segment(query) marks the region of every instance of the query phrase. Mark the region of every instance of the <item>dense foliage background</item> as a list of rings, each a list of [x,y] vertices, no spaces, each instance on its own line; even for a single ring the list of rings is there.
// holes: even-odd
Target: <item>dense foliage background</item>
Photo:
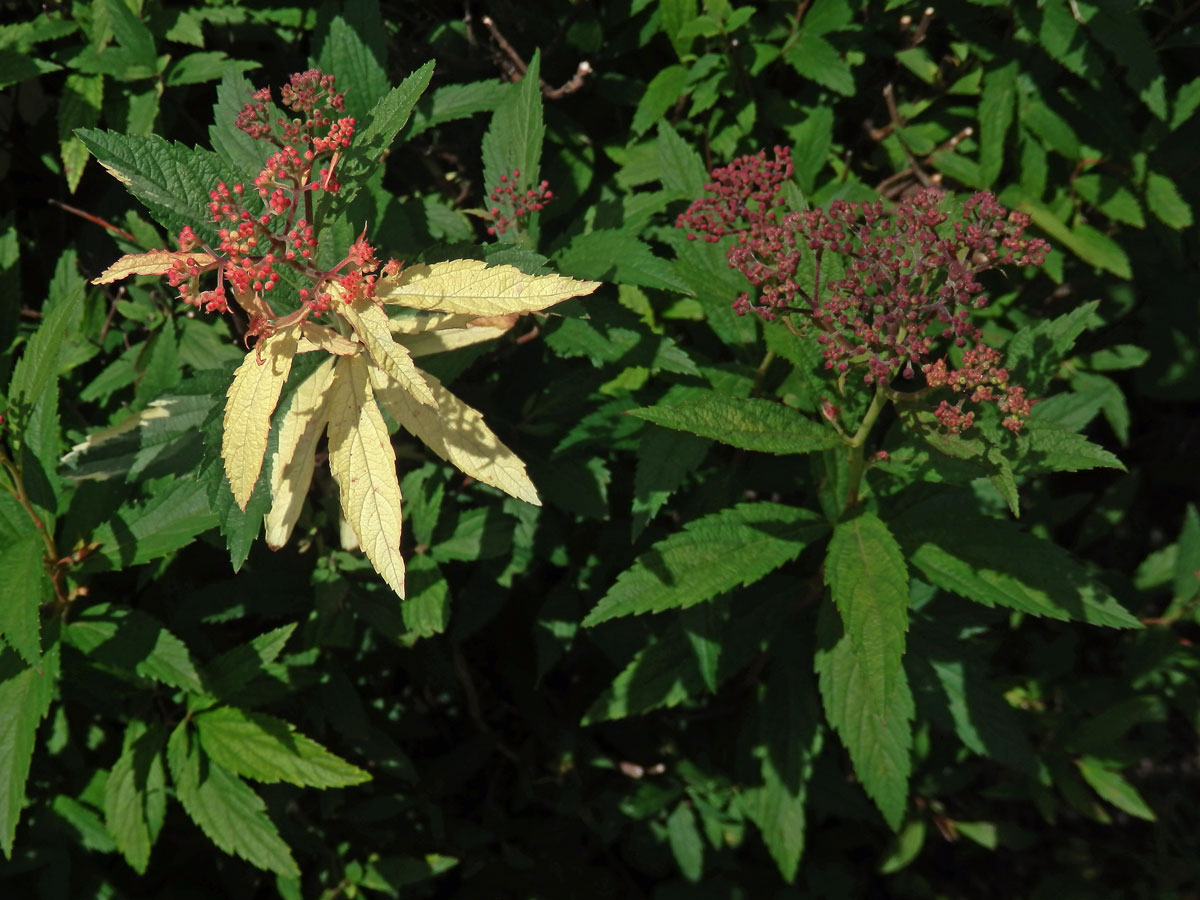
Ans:
[[[425,3],[89,2],[5,5],[0,37],[2,347],[7,493],[0,493],[0,790],[0,892],[13,897],[780,897],[1194,897],[1200,889],[1195,845],[1200,664],[1195,648],[1200,559],[1196,464],[1200,433],[1200,300],[1194,208],[1200,196],[1200,22],[1187,1],[1056,0],[925,4],[846,0]],[[673,225],[715,166],[778,144],[793,148],[796,204],[905,196],[920,185],[992,190],[1054,247],[1043,268],[995,280],[984,326],[990,341],[1037,333],[1053,352],[1022,359],[1039,418],[1084,433],[1124,464],[1078,472],[1016,468],[1021,524],[1146,625],[1124,631],[971,604],[910,572],[907,674],[916,702],[909,798],[893,829],[858,786],[843,743],[821,723],[812,659],[824,603],[820,555],[798,544],[787,565],[699,606],[580,625],[622,573],[686,525],[753,499],[830,512],[828,458],[740,451],[622,414],[696,387],[819,411],[813,364],[787,331],[729,309],[744,284],[717,246],[690,242]],[[358,553],[341,550],[336,495],[320,478],[293,543],[275,553],[189,477],[213,463],[200,434],[240,355],[240,323],[183,309],[160,278],[94,288],[87,282],[123,253],[166,246],[174,239],[91,157],[106,130],[208,147],[227,140],[243,82],[275,87],[311,64],[335,74],[355,117],[432,58],[433,80],[389,154],[346,211],[348,239],[365,224],[380,254],[410,261],[473,257],[607,283],[562,315],[526,321],[503,341],[442,354],[429,364],[527,461],[545,504],[536,509],[464,478],[402,433],[395,435],[406,503],[409,594],[402,607]],[[219,700],[285,721],[372,776],[364,784],[320,790],[265,776],[230,809],[184,810],[157,754],[173,727]],[[501,172],[540,170],[555,198],[504,241],[489,235],[489,197]],[[62,564],[31,639],[11,608],[44,544],[17,495],[39,512]],[[167,396],[184,415],[60,463],[74,444]],[[962,479],[997,523],[1011,519],[1002,497],[974,472]],[[898,458],[896,478],[948,482],[947,471]],[[53,402],[20,394],[35,363],[54,384]],[[527,64],[541,67],[541,97],[519,82]],[[34,336],[43,321],[56,344],[48,363]],[[895,488],[882,470],[870,484],[884,503]],[[898,447],[895,422],[879,446]]]

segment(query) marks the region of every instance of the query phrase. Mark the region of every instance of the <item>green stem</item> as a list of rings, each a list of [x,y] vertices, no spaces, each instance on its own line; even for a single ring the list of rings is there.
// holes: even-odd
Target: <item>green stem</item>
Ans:
[[[768,349],[756,370],[756,376],[750,394],[751,396],[755,396],[759,391],[766,374],[771,364],[776,357],[775,351]]]
[[[846,510],[852,509],[861,502],[860,492],[862,484],[862,480],[866,467],[864,448],[867,438],[887,402],[886,384],[878,384],[870,406],[864,416],[856,433],[847,443],[849,458],[849,479],[846,497]]]

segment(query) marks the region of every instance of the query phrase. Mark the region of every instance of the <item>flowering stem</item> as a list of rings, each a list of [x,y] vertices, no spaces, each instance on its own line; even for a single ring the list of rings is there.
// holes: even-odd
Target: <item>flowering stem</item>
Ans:
[[[865,414],[855,435],[847,441],[848,451],[849,475],[845,507],[848,510],[858,505],[861,500],[860,491],[863,476],[866,466],[864,448],[868,436],[888,400],[886,386],[878,383],[870,406]]]

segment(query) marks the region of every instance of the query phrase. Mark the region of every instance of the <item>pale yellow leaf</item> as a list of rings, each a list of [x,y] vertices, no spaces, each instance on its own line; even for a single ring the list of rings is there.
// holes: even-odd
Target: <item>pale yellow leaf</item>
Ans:
[[[275,550],[286,544],[300,514],[312,479],[316,446],[327,422],[326,395],[333,378],[335,360],[331,358],[323,362],[298,386],[279,425],[277,447],[272,456],[271,486],[272,506],[265,518],[265,535],[268,545]]]
[[[473,327],[439,330],[416,334],[398,336],[397,341],[405,346],[414,358],[455,349],[498,338],[506,333],[510,327],[477,326]]]
[[[291,327],[263,339],[247,355],[235,373],[233,381],[228,390],[223,422],[222,451],[226,471],[235,500],[244,511],[260,472],[267,445],[271,419],[283,386],[288,377],[297,344],[297,328]]]
[[[368,371],[377,371],[361,356],[339,358],[329,398],[329,460],[331,472],[339,488],[342,512],[353,529],[359,544],[376,570],[399,596],[404,597],[404,564],[399,550],[401,534],[401,493],[396,471],[395,455],[388,430],[374,399]],[[417,406],[425,409],[400,388],[395,388]]]
[[[358,550],[360,546],[356,535],[353,528],[344,515],[339,515],[339,538],[341,549],[348,552],[353,552]]]
[[[466,474],[531,504],[541,505],[536,489],[528,477],[524,463],[486,426],[480,413],[460,400],[431,375],[424,374],[438,401],[439,407],[436,411],[417,403],[401,389],[393,384],[384,384],[382,378],[373,371],[372,378],[377,397],[392,417],[403,427],[421,440],[443,459],[455,465]]]
[[[298,346],[297,353],[304,353],[322,350],[335,355],[344,356],[357,355],[362,349],[362,345],[344,337],[329,327],[305,320],[301,325],[301,338]]]
[[[416,334],[444,328],[464,328],[477,317],[471,315],[433,312],[418,310],[402,310],[401,316],[389,318],[389,327],[393,334],[402,335]]]
[[[165,275],[177,260],[193,261],[196,266],[204,267],[213,263],[213,257],[206,252],[157,250],[139,254],[126,254],[113,263],[90,283],[95,284],[111,283],[135,275]]]
[[[437,403],[422,374],[416,367],[407,348],[393,340],[389,327],[387,315],[383,310],[368,299],[361,299],[351,303],[337,302],[336,307],[350,323],[375,364],[399,383],[421,403],[436,408]]]
[[[533,276],[507,265],[488,267],[485,262],[474,260],[453,260],[429,265],[417,265],[377,282],[376,297],[386,303],[433,311],[488,316],[539,311],[568,298],[587,294],[599,287],[599,282],[581,281],[554,274]]]

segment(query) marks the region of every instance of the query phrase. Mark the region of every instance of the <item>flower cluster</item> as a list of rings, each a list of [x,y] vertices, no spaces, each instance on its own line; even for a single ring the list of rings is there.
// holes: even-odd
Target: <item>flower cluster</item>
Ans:
[[[246,185],[218,183],[210,193],[209,212],[219,239],[216,248],[205,245],[189,225],[180,232],[178,240],[181,251],[204,249],[205,254],[176,260],[168,274],[170,284],[179,289],[181,300],[211,313],[228,310],[227,291],[256,318],[273,317],[265,297],[279,285],[282,268],[290,268],[311,280],[314,287],[301,289],[297,318],[325,312],[331,301],[331,285],[340,284],[347,301],[374,294],[375,273],[379,265],[373,250],[361,236],[343,260],[327,271],[316,267],[317,243],[313,225],[313,195],[320,191],[335,193],[341,188],[336,172],[338,162],[355,135],[355,119],[344,116],[344,95],[334,90],[334,77],[314,69],[293,75],[281,92],[283,106],[296,115],[274,117],[269,88],[256,91],[237,116],[236,126],[250,136],[276,146],[252,184],[261,201],[262,210],[254,213],[246,206]],[[200,279],[206,272],[216,272],[216,287],[201,291]],[[262,333],[263,325],[252,321],[253,333]]]
[[[489,235],[499,235],[533,213],[542,210],[545,204],[554,198],[553,192],[548,189],[548,182],[544,180],[536,187],[521,191],[517,185],[521,170],[513,170],[511,177],[504,175],[500,175],[500,184],[495,187],[489,195],[491,200],[499,205],[491,207],[490,211],[494,224],[488,228]]]
[[[841,375],[857,367],[867,383],[890,384],[898,374],[910,379],[920,367],[930,388],[947,387],[973,402],[993,402],[1005,414],[1004,425],[1018,432],[1033,403],[1018,386],[1010,385],[996,350],[981,344],[982,333],[971,321],[970,312],[988,304],[979,277],[988,270],[1007,265],[1041,265],[1049,248],[1043,240],[1024,237],[1028,216],[1004,209],[990,193],[977,193],[964,203],[957,221],[950,221],[941,191],[921,190],[886,213],[882,202],[833,202],[828,208],[786,213],[782,190],[794,171],[788,149],[776,147],[770,161],[764,152],[739,159],[713,171],[706,193],[678,217],[677,226],[713,242],[734,234],[737,240],[726,253],[731,267],[741,272],[756,290],[742,293],[733,303],[738,314],[753,311],[767,321],[799,314],[816,330],[827,368]],[[956,406],[943,402],[934,413],[945,430],[954,434],[973,424],[973,413],[962,413],[961,402]],[[964,349],[962,367],[951,371],[945,358],[934,356],[948,341]]]

